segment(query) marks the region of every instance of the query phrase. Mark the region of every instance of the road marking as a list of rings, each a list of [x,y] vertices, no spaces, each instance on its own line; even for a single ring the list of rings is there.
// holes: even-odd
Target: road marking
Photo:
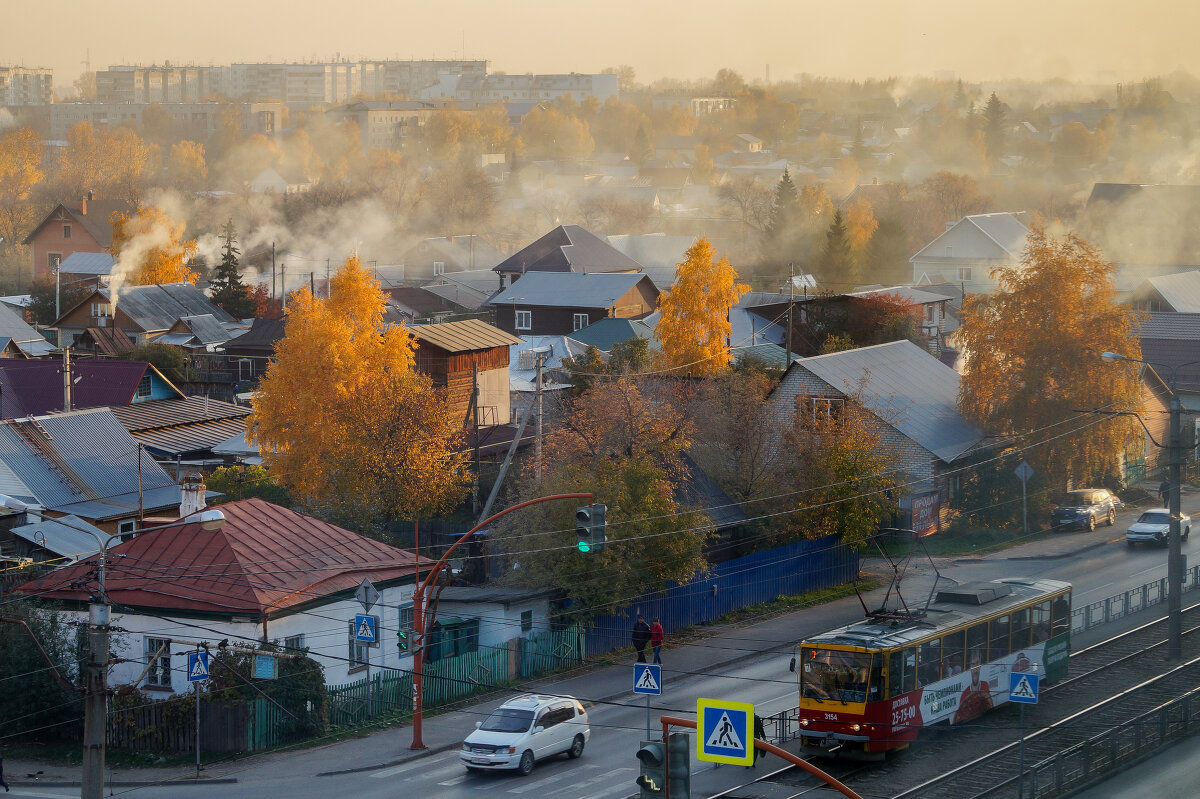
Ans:
[[[431,766],[436,770],[444,770],[448,766],[458,766],[458,762],[452,762],[450,758],[435,758],[431,759],[419,758],[417,760],[405,763],[370,774],[370,778],[385,778],[419,768],[427,772]],[[454,754],[453,759],[457,761],[458,757]]]
[[[57,794],[27,790],[23,790],[15,786],[10,795],[17,796],[40,797],[44,799],[71,799],[71,795]]]
[[[570,776],[569,773],[559,773],[534,782],[528,783],[516,788],[511,788],[506,792],[514,794],[522,794],[561,780],[565,777]]]
[[[448,787],[460,784],[466,780],[468,775],[465,772],[456,777],[437,783],[440,786]]]
[[[629,796],[631,792],[627,785],[620,780],[614,780],[613,777],[621,772],[634,771],[632,768],[618,768],[611,770],[605,774],[587,781],[585,785],[603,781],[612,783],[605,789],[597,793],[588,795],[580,799],[598,799],[616,793],[622,793]]]

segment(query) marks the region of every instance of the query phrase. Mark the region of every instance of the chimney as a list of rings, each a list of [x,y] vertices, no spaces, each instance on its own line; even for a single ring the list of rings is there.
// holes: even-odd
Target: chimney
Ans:
[[[206,505],[205,495],[206,487],[202,475],[196,472],[188,472],[181,487],[181,501],[179,509],[179,518],[185,518],[204,509]]]
[[[82,197],[80,203],[81,216],[82,215],[86,216],[87,212],[87,208],[88,202],[91,197],[92,192],[90,190],[86,196]]]

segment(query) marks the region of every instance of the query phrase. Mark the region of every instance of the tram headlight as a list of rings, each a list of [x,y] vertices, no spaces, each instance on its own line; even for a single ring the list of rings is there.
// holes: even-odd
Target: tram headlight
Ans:
[[[850,725],[850,730],[853,732],[858,732],[862,729],[861,724],[855,723]]]
[[[810,723],[810,720],[806,718],[799,719],[799,725],[802,727],[808,727]]]

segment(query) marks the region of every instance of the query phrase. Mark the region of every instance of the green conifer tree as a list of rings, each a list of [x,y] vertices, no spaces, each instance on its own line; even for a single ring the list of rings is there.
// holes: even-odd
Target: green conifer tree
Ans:
[[[817,278],[822,287],[835,291],[847,291],[858,281],[857,269],[854,262],[847,229],[840,210],[835,211],[834,217],[826,233],[826,241],[818,262]]]
[[[247,318],[254,313],[254,304],[247,287],[241,280],[239,259],[240,251],[236,245],[236,231],[231,218],[222,228],[222,234],[225,240],[222,250],[222,259],[209,283],[209,287],[214,303],[239,319]]]

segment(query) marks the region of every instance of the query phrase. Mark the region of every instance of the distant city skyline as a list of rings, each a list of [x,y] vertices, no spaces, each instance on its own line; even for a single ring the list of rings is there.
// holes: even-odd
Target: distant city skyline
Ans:
[[[1200,4],[1185,0],[1146,0],[1138,4],[1105,0],[1013,0],[993,8],[952,0],[859,0],[851,6],[808,0],[762,0],[743,9],[715,0],[585,3],[574,0],[512,0],[504,4],[480,0],[454,0],[407,9],[397,0],[361,0],[354,15],[336,16],[337,7],[311,0],[215,0],[191,7],[145,0],[61,0],[56,4],[10,6],[0,38],[0,63],[53,68],[57,88],[71,87],[89,56],[92,70],[120,64],[227,64],[232,62],[385,59],[487,59],[493,71],[527,73],[597,72],[606,67],[630,64],[641,83],[665,77],[689,80],[710,76],[725,66],[752,82],[764,79],[769,64],[771,81],[787,81],[802,73],[854,79],[900,75],[953,74],[970,82],[1057,77],[1088,82],[1130,81],[1180,70],[1200,75],[1200,55],[1192,42],[1200,21]]]

